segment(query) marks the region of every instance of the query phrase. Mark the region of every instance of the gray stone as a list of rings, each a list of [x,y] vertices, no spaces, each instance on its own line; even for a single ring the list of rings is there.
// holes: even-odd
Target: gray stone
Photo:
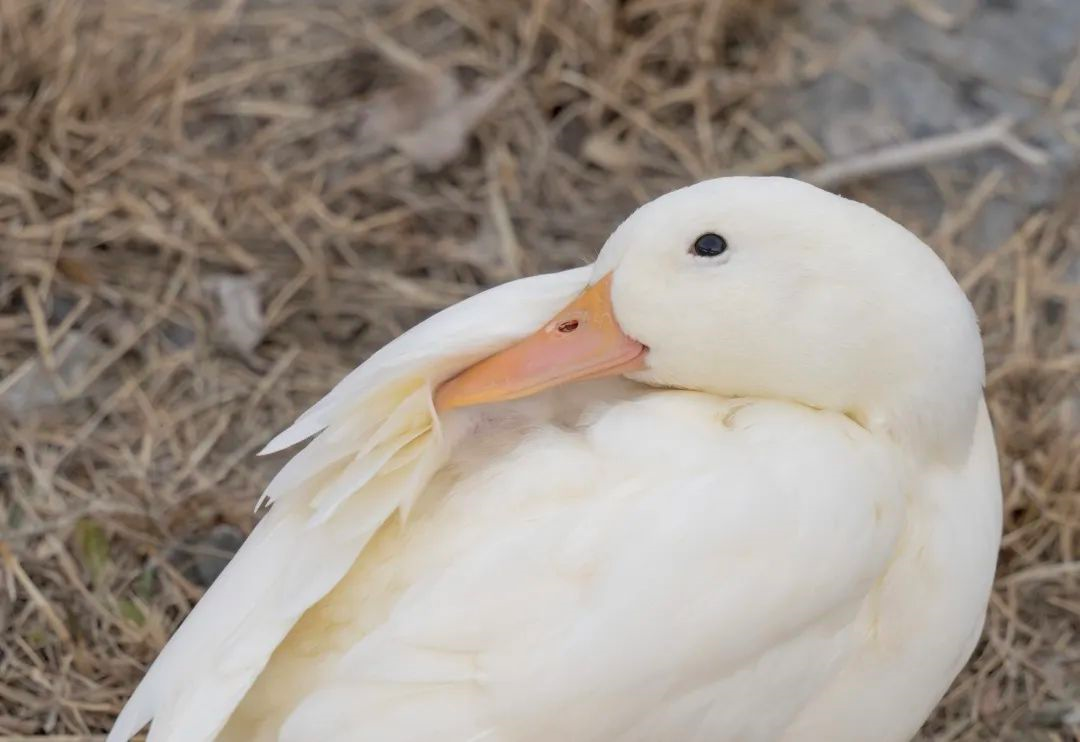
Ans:
[[[899,7],[897,0],[842,0],[849,13],[858,18],[879,21],[889,18],[898,11]]]
[[[1080,0],[931,0],[932,11],[916,13],[911,3],[886,0],[822,0],[799,4],[803,32],[837,50],[837,62],[816,80],[773,93],[762,110],[765,122],[794,118],[820,142],[830,157],[841,158],[901,142],[972,128],[1006,115],[1019,123],[1016,136],[1046,154],[1047,165],[1034,166],[997,146],[969,153],[934,165],[957,189],[971,188],[995,169],[1004,175],[998,196],[983,208],[959,238],[981,249],[992,250],[1011,236],[1034,210],[1059,202],[1069,174],[1080,165],[1080,153],[1073,137],[1067,136],[1059,112],[1050,109],[1049,99],[1075,57],[1080,36]],[[901,202],[892,209],[930,227],[941,214],[938,190],[915,171],[876,177],[875,198]],[[1074,94],[1067,108],[1075,108],[1080,94]]]
[[[40,356],[30,357],[0,383],[0,411],[19,417],[35,412],[41,409],[74,401],[82,398],[91,391],[84,389],[84,394],[72,397],[64,392],[79,388],[83,378],[108,349],[93,336],[79,330],[69,330],[51,351],[55,365],[54,374],[49,372]]]
[[[233,556],[243,543],[245,539],[244,533],[234,526],[220,523],[205,534],[189,543],[188,550],[192,555],[190,569],[186,570],[187,576],[202,587],[209,587],[225,568]]]

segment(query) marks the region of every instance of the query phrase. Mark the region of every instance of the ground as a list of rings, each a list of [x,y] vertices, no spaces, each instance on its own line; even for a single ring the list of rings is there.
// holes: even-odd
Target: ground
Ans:
[[[924,732],[932,740],[1067,740],[1080,735],[1080,411],[1080,4],[1073,0],[622,0],[366,0],[185,2],[181,0],[0,0],[0,699],[0,735],[100,736],[151,659],[254,524],[253,502],[283,457],[254,458],[259,446],[372,351],[428,314],[491,283],[584,263],[634,205],[679,185],[720,173],[796,174],[879,207],[921,234],[949,263],[980,313],[988,360],[987,392],[1002,455],[1006,532],[985,638]]]

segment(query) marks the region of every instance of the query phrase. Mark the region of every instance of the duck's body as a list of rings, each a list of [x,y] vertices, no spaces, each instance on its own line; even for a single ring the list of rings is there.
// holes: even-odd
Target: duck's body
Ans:
[[[550,419],[554,405],[511,403],[479,423],[414,509],[406,526],[389,523],[333,592],[294,629],[231,721],[226,740],[372,739],[386,742],[550,740],[905,740],[913,734],[971,651],[979,632],[998,530],[982,461],[995,453],[984,415],[972,464],[961,474],[914,475],[898,453],[844,416],[777,401],[718,398],[693,392],[599,393],[594,382],[582,425],[573,400]],[[969,532],[973,543],[955,543],[958,531]]]
[[[877,399],[878,377],[861,382],[876,393],[865,398],[824,387],[819,398],[770,394],[767,356],[740,361],[762,371],[726,395],[705,377],[664,379],[677,365],[658,341],[648,342],[650,363],[629,374],[649,385],[614,378],[560,387],[520,400],[456,409],[479,394],[508,396],[505,365],[463,374],[431,403],[432,385],[533,330],[611,265],[522,281],[454,308],[387,347],[277,441],[282,446],[324,430],[267,491],[276,505],[171,642],[113,731],[123,739],[154,715],[151,740],[320,740],[490,742],[905,740],[913,735],[971,653],[980,632],[1000,534],[1000,494],[992,431],[977,388],[931,400],[937,391],[896,376],[900,396]],[[654,305],[634,318],[627,269],[612,290],[620,325],[645,340],[659,311]],[[943,318],[944,340],[970,346],[970,317]],[[922,346],[898,344],[880,352],[907,358]],[[908,398],[936,405],[931,409],[894,412]],[[963,360],[948,375],[982,377]],[[628,345],[606,351],[640,364]],[[799,356],[813,369],[815,343]],[[829,311],[847,311],[841,299],[829,298]],[[770,343],[750,337],[741,347]]]

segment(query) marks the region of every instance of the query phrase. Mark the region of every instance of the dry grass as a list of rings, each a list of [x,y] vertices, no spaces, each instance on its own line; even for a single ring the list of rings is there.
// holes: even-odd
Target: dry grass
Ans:
[[[367,354],[427,314],[493,282],[582,263],[634,204],[710,173],[809,170],[820,163],[820,149],[795,123],[766,127],[753,113],[763,93],[813,76],[826,64],[785,17],[764,4],[698,0],[605,2],[466,0],[211,3],[143,0],[0,0],[0,566],[0,735],[97,735],[106,729],[137,678],[202,591],[189,565],[208,531],[221,524],[251,527],[253,501],[279,460],[255,460],[254,450]],[[988,392],[1003,456],[1007,532],[985,642],[926,730],[932,739],[1074,739],[1080,721],[1080,353],[1068,343],[1067,317],[1079,320],[1080,290],[1066,275],[1080,251],[1077,197],[1031,217],[1010,241],[990,253],[967,242],[968,227],[1006,183],[931,164],[926,175],[950,205],[938,223],[925,224],[889,196],[888,179],[866,180],[849,191],[913,225],[948,259],[981,313],[990,365]]]

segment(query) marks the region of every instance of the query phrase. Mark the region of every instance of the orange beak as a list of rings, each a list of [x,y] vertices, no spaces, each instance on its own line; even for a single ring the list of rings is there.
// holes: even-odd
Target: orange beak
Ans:
[[[442,384],[435,393],[435,407],[440,411],[479,404],[511,400],[531,395],[552,387],[573,381],[621,374],[642,368],[646,347],[622,332],[614,316],[610,295],[611,273],[589,288],[538,331],[521,341],[473,365]]]

